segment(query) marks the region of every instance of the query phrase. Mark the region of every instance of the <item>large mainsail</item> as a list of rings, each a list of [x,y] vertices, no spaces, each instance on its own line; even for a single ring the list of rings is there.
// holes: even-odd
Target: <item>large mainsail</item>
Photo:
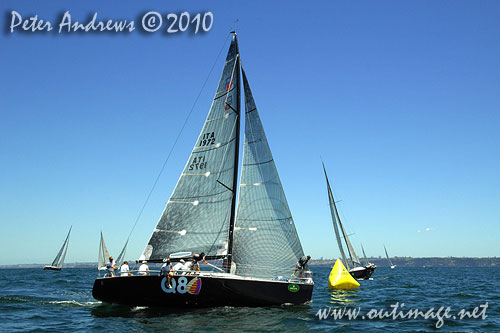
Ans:
[[[245,136],[243,152],[243,162],[241,174],[237,214],[234,230],[234,244],[233,261],[236,265],[236,275],[250,275],[254,277],[263,277],[290,276],[298,259],[303,256],[303,252],[277,171],[252,94],[243,70],[243,78],[245,97]]]
[[[61,268],[64,262],[67,251],[68,246],[69,242],[69,238],[72,227],[73,226],[71,226],[68,233],[66,238],[62,246],[51,265],[51,266],[59,268]]]
[[[234,220],[235,194],[237,171],[239,127],[240,91],[239,55],[236,37],[234,35],[227,55],[222,75],[211,107],[202,130],[183,171],[161,217],[140,259],[161,259],[177,252],[203,252],[208,256],[227,255],[230,236],[228,232],[231,220]]]

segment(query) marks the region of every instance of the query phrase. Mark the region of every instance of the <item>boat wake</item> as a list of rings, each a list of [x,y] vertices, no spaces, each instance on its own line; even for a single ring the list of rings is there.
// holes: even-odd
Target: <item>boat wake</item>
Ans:
[[[148,308],[148,306],[136,306],[130,309],[131,312],[135,312],[145,310],[149,309]]]
[[[74,307],[91,307],[101,303],[100,301],[95,301],[81,302],[74,300],[49,300],[37,297],[21,295],[0,295],[0,303],[29,303],[43,305],[60,305]]]
[[[52,304],[68,306],[81,307],[92,307],[101,303],[100,301],[96,301],[80,302],[73,300],[65,300],[63,301],[52,301],[48,302],[48,304]]]

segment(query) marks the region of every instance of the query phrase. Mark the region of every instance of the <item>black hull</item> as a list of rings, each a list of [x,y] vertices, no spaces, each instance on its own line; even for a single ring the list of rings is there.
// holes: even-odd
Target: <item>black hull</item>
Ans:
[[[44,266],[44,268],[42,269],[47,270],[59,271],[62,269],[57,267],[51,266]]]
[[[376,266],[367,266],[360,269],[358,268],[350,270],[349,272],[355,279],[364,280],[369,279],[374,272]]]
[[[176,275],[172,284],[172,288],[168,289],[166,285],[166,278],[159,275],[100,278],[95,280],[92,292],[94,298],[103,302],[130,305],[173,307],[188,307],[241,306],[261,306],[285,304],[301,304],[310,302],[314,284],[292,283],[281,281],[258,279],[247,279],[235,276],[211,275],[202,275]]]

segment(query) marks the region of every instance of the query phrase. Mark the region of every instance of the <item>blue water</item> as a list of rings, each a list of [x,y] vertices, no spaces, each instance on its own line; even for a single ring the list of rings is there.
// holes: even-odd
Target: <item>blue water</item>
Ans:
[[[312,266],[316,284],[311,305],[266,307],[260,308],[241,308],[225,307],[190,310],[174,310],[144,307],[129,307],[103,304],[94,300],[90,294],[97,270],[88,268],[68,268],[58,272],[35,269],[0,269],[0,331],[122,331],[218,331],[223,332],[244,330],[249,331],[298,332],[307,330],[345,332],[397,332],[401,331],[424,332],[500,332],[500,268],[411,268],[399,267],[394,270],[383,267],[378,267],[371,281],[361,281],[361,287],[352,291],[332,291],[327,289],[328,267]],[[472,311],[474,307],[488,304],[485,313],[487,319],[445,319],[442,328],[436,328],[437,319],[367,319],[368,311],[393,310],[390,306],[399,303],[401,310],[418,309],[424,312],[441,307],[450,307],[450,316],[455,315],[462,309]],[[319,309],[332,309],[339,310],[344,309],[361,309],[357,320],[336,320],[332,317],[320,321],[316,315]],[[139,292],[135,290],[123,290],[128,293]]]

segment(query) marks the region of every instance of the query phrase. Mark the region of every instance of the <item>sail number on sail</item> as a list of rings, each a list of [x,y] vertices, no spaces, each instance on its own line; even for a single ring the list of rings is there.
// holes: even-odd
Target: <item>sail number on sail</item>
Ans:
[[[205,160],[205,156],[201,156],[197,157],[194,157],[189,167],[189,169],[190,171],[195,170],[202,169],[206,168],[207,164],[207,163]]]
[[[215,133],[213,132],[209,132],[211,133],[204,133],[199,145],[202,146],[206,146],[215,144]]]

